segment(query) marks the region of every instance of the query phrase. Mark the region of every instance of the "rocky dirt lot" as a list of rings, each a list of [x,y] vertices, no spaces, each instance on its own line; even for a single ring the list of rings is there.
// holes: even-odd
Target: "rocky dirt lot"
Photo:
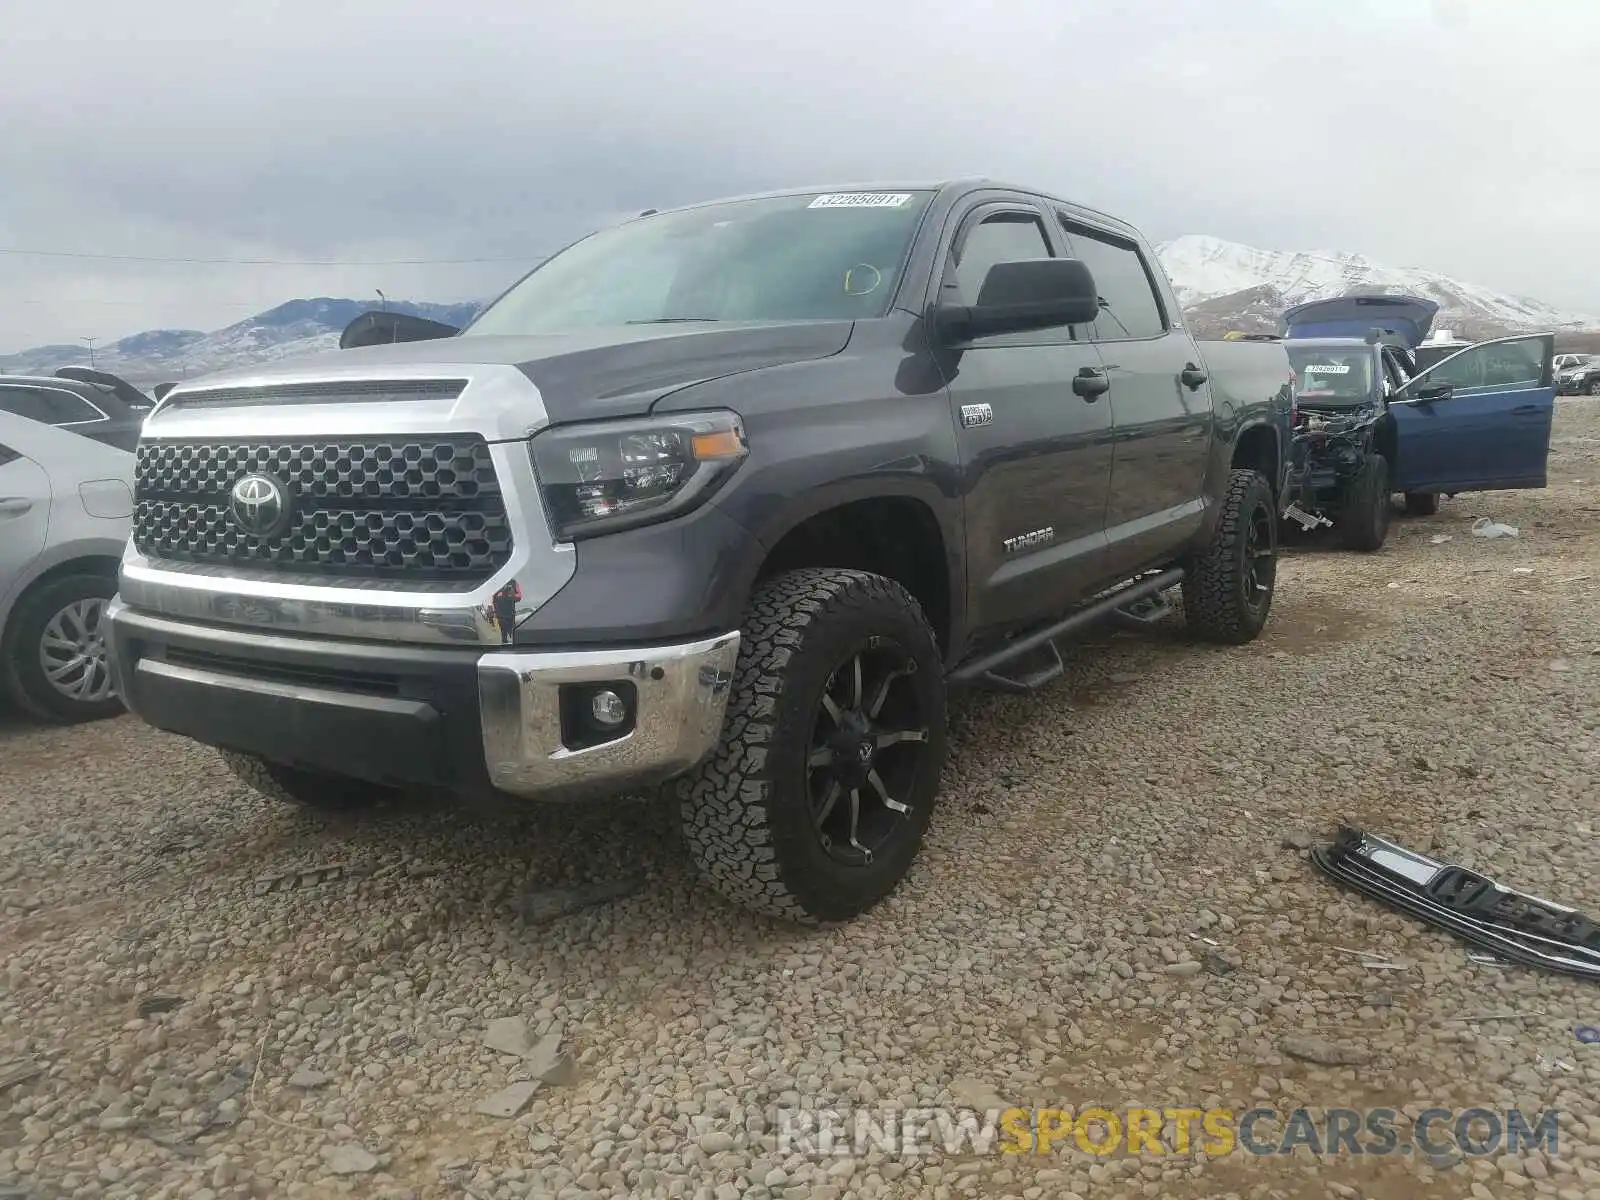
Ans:
[[[330,821],[269,806],[225,775],[212,753],[123,720],[63,732],[0,724],[0,1186],[0,1195],[136,1197],[356,1196],[1023,1197],[1600,1196],[1600,1047],[1575,1040],[1574,1025],[1600,1022],[1596,985],[1470,961],[1459,943],[1329,884],[1295,847],[1344,818],[1600,915],[1596,730],[1600,688],[1600,404],[1563,405],[1549,491],[1451,500],[1434,519],[1398,519],[1387,549],[1371,557],[1309,546],[1285,556],[1274,618],[1260,642],[1237,651],[1193,647],[1177,631],[1105,636],[1073,648],[1068,678],[1037,696],[962,699],[942,808],[916,875],[882,910],[846,929],[802,933],[743,916],[700,890],[672,849],[669,821],[646,806],[548,813],[405,809]],[[773,1114],[800,1101],[835,1106],[1129,1105],[1509,1108],[1563,1108],[1558,1152],[1467,1159],[1255,1157],[922,1154],[823,1158],[780,1152]],[[505,1088],[547,1075],[511,1117],[478,1111]],[[1489,541],[1468,532],[1480,514],[1521,526],[1521,538]],[[1346,1065],[1310,1063],[1285,1051],[1309,1037]],[[1368,968],[1352,950],[1379,954],[1402,969]]]

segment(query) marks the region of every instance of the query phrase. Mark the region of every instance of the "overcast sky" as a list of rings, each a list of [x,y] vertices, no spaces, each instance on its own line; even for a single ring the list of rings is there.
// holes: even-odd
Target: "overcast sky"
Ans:
[[[6,5],[0,48],[0,248],[190,259],[357,260],[507,258],[482,265],[303,266],[132,262],[0,253],[0,352],[94,336],[104,342],[151,327],[216,328],[294,296],[339,295],[452,300],[492,295],[542,252],[638,209],[787,184],[988,174],[1043,186],[1134,220],[1154,239],[1202,232],[1269,248],[1346,249],[1600,314],[1600,5],[1588,0],[824,0],[765,5],[747,0],[251,0],[83,1]]]

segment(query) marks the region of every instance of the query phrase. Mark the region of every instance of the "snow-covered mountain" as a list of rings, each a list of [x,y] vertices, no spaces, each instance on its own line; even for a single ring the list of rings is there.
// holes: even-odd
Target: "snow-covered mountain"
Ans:
[[[1535,300],[1502,293],[1427,270],[1397,268],[1375,263],[1358,254],[1331,251],[1284,252],[1259,249],[1208,236],[1187,235],[1156,246],[1158,255],[1176,289],[1190,327],[1201,336],[1217,336],[1229,330],[1276,332],[1280,312],[1298,302],[1356,292],[1398,292],[1429,297],[1442,306],[1434,325],[1471,340],[1529,330],[1552,330],[1568,334],[1600,331],[1600,318],[1564,311]],[[143,386],[333,348],[344,325],[373,306],[363,300],[324,298],[296,299],[215,332],[153,329],[96,349],[95,364]],[[0,373],[48,374],[61,366],[86,362],[83,346],[54,344],[0,357]],[[482,303],[389,302],[393,309],[460,326],[467,323]]]
[[[358,315],[375,307],[371,302],[326,297],[292,300],[212,333],[190,330],[154,330],[136,334],[95,350],[95,365],[140,385],[191,378],[224,369],[287,358],[335,347],[341,330]],[[49,374],[62,365],[86,364],[87,352],[82,345],[46,345],[0,358],[0,374]],[[465,324],[482,305],[480,301],[452,304],[389,301],[391,309],[455,325]]]
[[[1449,328],[1459,336],[1480,338],[1527,330],[1573,330],[1600,327],[1600,318],[1566,311],[1533,299],[1507,294],[1431,271],[1378,264],[1358,254],[1335,251],[1268,251],[1204,235],[1188,235],[1157,245],[1156,252],[1194,326],[1202,333],[1218,332],[1222,328],[1275,331],[1277,315],[1292,304],[1356,292],[1403,293],[1431,298],[1442,306],[1434,328]]]

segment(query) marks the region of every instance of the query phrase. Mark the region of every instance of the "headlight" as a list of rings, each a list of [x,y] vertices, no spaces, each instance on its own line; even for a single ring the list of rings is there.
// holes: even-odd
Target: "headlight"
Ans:
[[[742,421],[733,412],[719,411],[555,427],[535,435],[528,447],[557,538],[574,540],[666,519],[692,508],[718,489],[749,453]]]

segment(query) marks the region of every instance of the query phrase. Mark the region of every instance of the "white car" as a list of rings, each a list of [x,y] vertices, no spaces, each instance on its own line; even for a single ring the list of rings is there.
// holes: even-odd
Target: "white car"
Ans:
[[[131,452],[9,412],[0,411],[0,686],[26,713],[49,722],[74,723],[122,713],[107,663],[103,620],[108,600],[116,593],[118,564],[132,525],[134,456]]]

